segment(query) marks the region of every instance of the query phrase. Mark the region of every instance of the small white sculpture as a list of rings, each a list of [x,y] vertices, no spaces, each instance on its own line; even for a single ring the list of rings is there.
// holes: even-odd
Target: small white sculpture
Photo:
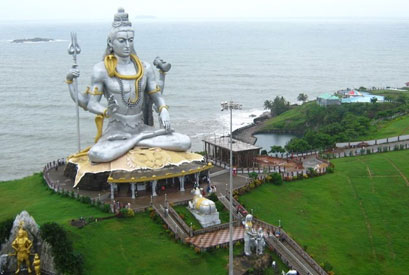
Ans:
[[[256,244],[256,251],[257,255],[262,255],[264,251],[265,243],[264,237],[264,233],[261,227],[258,230],[257,235]]]
[[[200,187],[194,187],[191,192],[194,196],[192,201],[189,201],[189,208],[193,210],[195,210],[200,214],[211,214],[217,212],[217,210],[214,202],[213,201],[203,197],[199,188]]]
[[[202,196],[200,188],[196,184],[191,192],[194,196],[192,201],[189,201],[189,206],[188,208],[190,211],[200,223],[202,227],[208,227],[214,225],[220,224],[221,222],[219,218],[219,214],[217,210],[216,206],[214,202]]]
[[[250,256],[252,253],[252,249],[255,248],[257,256],[258,255],[262,255],[264,250],[265,245],[264,234],[263,229],[259,227],[258,232],[253,228],[252,220],[253,216],[250,214],[248,214],[243,222],[244,228],[245,226],[244,237],[244,252],[246,256]]]

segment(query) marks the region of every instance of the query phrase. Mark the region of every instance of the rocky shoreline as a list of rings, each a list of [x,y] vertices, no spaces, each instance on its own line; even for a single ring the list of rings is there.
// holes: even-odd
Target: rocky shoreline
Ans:
[[[260,132],[264,125],[264,121],[268,120],[271,116],[269,112],[264,112],[264,113],[254,119],[252,124],[244,126],[233,131],[233,138],[250,144],[255,144],[257,140],[257,138],[253,136],[255,134]]]

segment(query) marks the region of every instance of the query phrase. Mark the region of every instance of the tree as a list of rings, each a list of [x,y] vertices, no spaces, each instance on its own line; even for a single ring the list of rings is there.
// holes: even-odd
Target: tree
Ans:
[[[304,103],[307,101],[308,97],[309,96],[303,93],[300,93],[297,98],[298,101],[302,101]]]
[[[375,97],[373,97],[370,99],[371,103],[375,104],[376,103],[378,99]]]
[[[295,152],[299,153],[301,152],[305,152],[311,149],[311,147],[309,143],[305,140],[301,138],[292,138],[285,147],[287,151],[292,153]]]
[[[392,102],[393,98],[392,96],[388,95],[387,94],[384,98],[385,101],[388,102]]]
[[[283,97],[275,96],[277,97],[273,100],[275,101],[267,100],[264,103],[264,109],[269,109],[273,117],[281,114],[290,109],[290,105],[289,102],[284,99],[284,97]]]
[[[397,99],[396,101],[399,103],[404,104],[406,104],[408,101],[408,96],[401,94],[400,94]]]
[[[271,148],[269,152],[270,153],[284,153],[285,151],[285,149],[281,146],[273,145],[275,146],[271,146]]]

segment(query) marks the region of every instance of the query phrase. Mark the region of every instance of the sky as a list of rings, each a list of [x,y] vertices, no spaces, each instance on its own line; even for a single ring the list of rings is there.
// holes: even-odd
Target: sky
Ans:
[[[154,16],[160,19],[206,19],[229,18],[268,18],[309,17],[372,17],[403,18],[408,17],[409,0],[141,0],[68,0],[64,1],[56,0],[0,0],[0,21],[52,20],[73,21],[83,21],[110,20],[118,7],[123,7],[130,15],[131,20],[139,16]]]

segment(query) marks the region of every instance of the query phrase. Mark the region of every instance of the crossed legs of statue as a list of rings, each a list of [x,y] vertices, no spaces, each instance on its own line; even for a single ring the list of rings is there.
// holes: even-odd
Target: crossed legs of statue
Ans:
[[[88,154],[89,158],[92,162],[109,162],[125,154],[135,146],[150,147],[157,147],[168,150],[177,151],[187,151],[190,147],[190,138],[185,135],[177,133],[172,133],[150,137],[150,136],[154,135],[154,132],[142,132],[135,135],[121,135],[120,138],[112,139],[112,136],[104,135],[101,138],[90,150]]]

